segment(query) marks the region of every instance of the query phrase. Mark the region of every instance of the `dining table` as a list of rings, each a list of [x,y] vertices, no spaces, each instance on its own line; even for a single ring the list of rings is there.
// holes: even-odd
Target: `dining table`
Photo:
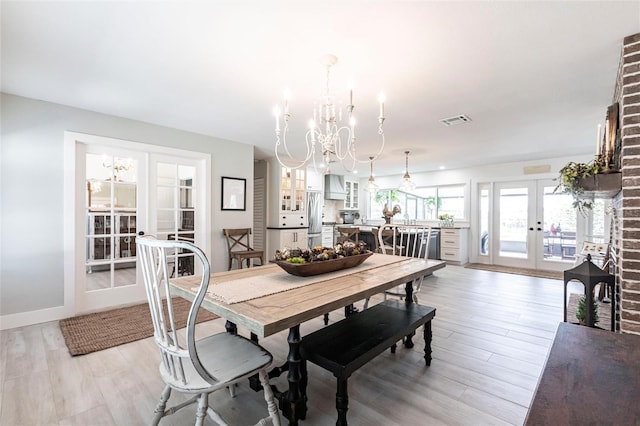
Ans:
[[[412,280],[429,275],[446,266],[445,261],[379,254],[374,253],[360,265],[351,268],[309,277],[302,277],[289,274],[274,262],[253,268],[211,273],[209,286],[202,307],[226,320],[225,329],[231,333],[237,333],[238,327],[250,331],[252,339],[256,341],[288,329],[288,354],[286,363],[281,367],[275,367],[276,374],[270,377],[287,372],[288,389],[281,392],[274,388],[279,401],[280,409],[291,425],[297,425],[299,420],[305,420],[307,411],[306,397],[303,393],[307,379],[300,353],[301,329],[305,322],[373,296],[400,285],[404,285],[407,293],[406,303],[412,303]],[[201,277],[196,275],[171,279],[170,284],[175,294],[191,301],[195,298]]]

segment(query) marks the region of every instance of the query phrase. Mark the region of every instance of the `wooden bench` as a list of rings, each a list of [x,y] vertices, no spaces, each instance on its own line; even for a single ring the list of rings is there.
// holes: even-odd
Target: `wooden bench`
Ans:
[[[436,308],[393,300],[387,300],[377,305],[347,317],[342,320],[303,337],[301,341],[300,352],[303,360],[311,362],[333,373],[337,380],[336,406],[338,414],[336,425],[347,426],[346,414],[348,407],[347,379],[359,368],[389,348],[395,353],[396,342],[404,339],[405,347],[414,347],[411,338],[417,328],[424,324],[425,356],[426,366],[431,364],[431,320],[435,315]]]

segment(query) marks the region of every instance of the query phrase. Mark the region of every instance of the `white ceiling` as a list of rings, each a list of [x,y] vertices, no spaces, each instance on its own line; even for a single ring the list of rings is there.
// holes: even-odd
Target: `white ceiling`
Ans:
[[[338,91],[353,79],[359,155],[364,159],[378,148],[376,96],[381,89],[385,94],[385,134],[388,141],[382,158],[374,164],[377,176],[403,172],[405,150],[410,150],[410,172],[536,159],[595,152],[596,125],[603,122],[607,106],[612,100],[623,37],[640,32],[640,1],[508,1],[433,2],[429,1],[224,1],[208,2],[179,1],[49,2],[2,1],[2,91],[255,145],[257,158],[272,156],[275,137],[272,110],[286,88],[291,90],[292,131],[289,139],[301,138],[326,72],[318,60],[323,53],[334,53],[340,61],[332,70],[332,86]],[[465,113],[472,122],[445,128],[438,120]],[[359,173],[368,175],[368,165],[364,164]]]

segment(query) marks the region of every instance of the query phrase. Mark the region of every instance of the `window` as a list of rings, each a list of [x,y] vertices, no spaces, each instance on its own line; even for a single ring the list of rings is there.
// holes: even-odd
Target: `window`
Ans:
[[[450,214],[456,219],[461,220],[465,220],[465,185],[451,185],[447,186],[418,188],[412,193],[407,193],[396,189],[388,190],[381,190],[370,194],[370,218],[381,218],[383,209],[386,204],[390,209],[397,204],[401,207],[402,212],[400,216],[405,219],[412,220],[438,220],[439,214]]]

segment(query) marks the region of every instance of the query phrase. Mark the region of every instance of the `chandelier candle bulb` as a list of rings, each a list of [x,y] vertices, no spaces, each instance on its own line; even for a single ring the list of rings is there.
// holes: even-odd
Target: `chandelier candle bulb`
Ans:
[[[274,113],[276,122],[276,126],[275,130],[278,131],[280,130],[280,125],[279,121],[280,115],[280,111],[278,107],[276,106],[274,109]]]
[[[608,157],[610,150],[609,131],[609,122],[608,120],[605,124],[605,155]]]

